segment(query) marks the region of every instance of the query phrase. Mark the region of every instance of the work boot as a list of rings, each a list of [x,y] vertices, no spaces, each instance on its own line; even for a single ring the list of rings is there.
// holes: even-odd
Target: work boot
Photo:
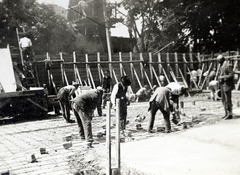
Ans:
[[[65,122],[69,123],[75,123],[75,120],[70,119]]]
[[[228,115],[228,116],[224,118],[225,120],[232,119],[234,117],[232,115]]]

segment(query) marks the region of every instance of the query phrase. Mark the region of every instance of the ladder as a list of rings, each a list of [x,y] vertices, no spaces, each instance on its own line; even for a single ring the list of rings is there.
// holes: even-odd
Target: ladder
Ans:
[[[19,28],[16,28],[16,32],[18,41],[18,43],[20,54],[21,61],[23,73],[25,77],[23,81],[23,86],[28,89],[31,87],[36,87],[37,84],[36,81],[34,74],[33,68],[32,66],[32,62],[25,62],[23,58],[23,55],[21,47],[19,43],[20,39],[19,35],[25,33],[24,29],[23,32],[19,32],[18,29]]]

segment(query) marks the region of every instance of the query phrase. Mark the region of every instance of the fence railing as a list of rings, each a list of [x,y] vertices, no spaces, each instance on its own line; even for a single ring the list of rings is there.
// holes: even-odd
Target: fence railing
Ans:
[[[52,56],[47,54],[46,56],[36,56],[36,62],[34,62],[37,74],[38,84],[46,84],[47,81],[51,87],[53,82],[56,88],[69,84],[73,81],[79,81],[81,85],[86,84],[95,88],[101,85],[104,70],[109,70],[112,76],[113,82],[118,82],[123,75],[127,75],[131,78],[133,92],[135,92],[141,87],[148,84],[151,88],[155,85],[162,86],[170,82],[175,81],[182,83],[189,87],[190,85],[191,70],[200,70],[201,72],[199,79],[193,82],[193,89],[205,89],[206,87],[208,77],[202,74],[207,71],[210,72],[213,68],[218,69],[218,63],[216,59],[218,54],[205,55],[198,53],[197,54],[191,53],[158,53],[156,56],[151,53],[124,53],[112,54],[111,60],[106,53],[102,54],[98,53],[94,54],[78,54],[74,51],[72,55],[68,55],[60,53],[59,56]],[[240,56],[237,54],[234,55],[224,54],[225,58],[231,62],[236,73],[235,78],[236,89],[239,89],[239,68],[240,64],[239,62]],[[159,76],[162,75],[165,77],[165,84],[159,81]],[[50,64],[50,69],[46,71],[46,65]]]

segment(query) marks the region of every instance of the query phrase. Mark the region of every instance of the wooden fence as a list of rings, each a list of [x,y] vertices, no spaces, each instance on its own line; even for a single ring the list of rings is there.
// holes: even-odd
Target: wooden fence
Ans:
[[[72,81],[79,81],[81,85],[86,84],[95,88],[101,85],[104,70],[110,70],[111,75],[114,83],[119,81],[121,76],[127,75],[131,78],[133,93],[134,93],[141,87],[148,84],[151,88],[154,85],[161,86],[159,79],[159,75],[165,75],[166,83],[176,81],[181,82],[187,86],[189,86],[190,76],[193,69],[197,70],[198,68],[203,72],[210,71],[214,68],[218,69],[218,64],[216,58],[218,54],[205,55],[198,53],[197,54],[191,53],[158,53],[156,56],[151,53],[124,53],[112,54],[112,61],[110,62],[106,53],[86,54],[79,54],[75,52],[71,55],[63,54],[61,53],[55,57],[47,54],[43,56],[36,56],[36,61],[34,63],[36,77],[38,85],[42,87],[42,84],[48,84],[49,88],[56,92],[58,88],[72,83]],[[235,80],[237,90],[240,84],[239,79],[239,56],[235,54],[230,55],[229,53],[223,54],[232,64],[236,73]],[[207,82],[207,78],[202,75],[199,81],[194,83],[194,89],[204,89]]]

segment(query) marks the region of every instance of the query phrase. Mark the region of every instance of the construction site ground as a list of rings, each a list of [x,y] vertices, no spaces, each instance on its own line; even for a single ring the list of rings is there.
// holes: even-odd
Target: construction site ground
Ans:
[[[167,175],[174,174],[183,175],[190,174],[222,174],[226,175],[233,174],[240,174],[240,168],[239,164],[240,160],[240,111],[239,107],[240,95],[238,92],[233,92],[233,107],[234,117],[230,120],[223,120],[224,110],[221,101],[213,101],[208,98],[209,93],[202,93],[180,98],[184,103],[183,111],[187,115],[182,117],[182,123],[179,127],[172,123],[172,133],[165,133],[161,130],[164,125],[162,116],[159,111],[156,116],[154,127],[154,133],[147,133],[147,127],[150,115],[148,111],[148,102],[131,103],[128,109],[128,117],[129,123],[126,128],[128,136],[122,139],[120,150],[121,154],[121,174],[140,174],[138,175],[159,174]],[[95,111],[92,124],[94,139],[99,144],[93,144],[94,148],[87,148],[86,143],[79,138],[77,123],[66,123],[61,115],[56,115],[53,113],[49,113],[48,117],[43,119],[19,119],[5,118],[1,119],[0,132],[1,139],[0,146],[0,173],[4,174],[8,172],[12,175],[40,175],[47,174],[51,175],[90,174],[106,174],[107,151],[105,135],[100,135],[104,132],[106,117],[99,117]],[[112,168],[116,167],[115,120],[115,111],[111,109],[112,130],[111,128],[112,142]],[[143,128],[137,131],[135,119],[138,115],[142,116],[146,115],[146,119],[141,124]],[[102,110],[106,114],[106,108]],[[39,151],[44,149],[43,154]],[[71,114],[72,119],[76,118]]]

